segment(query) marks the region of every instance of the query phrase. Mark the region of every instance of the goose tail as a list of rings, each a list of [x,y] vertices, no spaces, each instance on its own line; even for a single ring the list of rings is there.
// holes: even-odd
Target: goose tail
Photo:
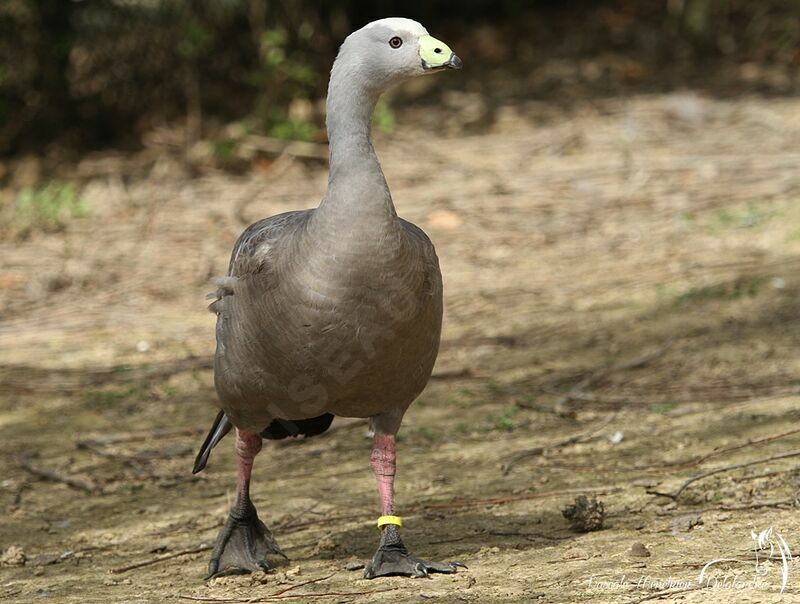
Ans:
[[[224,411],[220,410],[211,428],[196,457],[192,471],[193,474],[197,474],[205,468],[212,450],[227,434],[232,429],[232,424],[225,414]]]

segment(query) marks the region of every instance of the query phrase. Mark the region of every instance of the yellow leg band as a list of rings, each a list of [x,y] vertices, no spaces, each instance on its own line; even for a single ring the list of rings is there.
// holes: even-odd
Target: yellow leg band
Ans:
[[[377,521],[377,527],[380,529],[387,525],[396,525],[399,527],[403,526],[402,518],[398,516],[387,515],[385,516],[380,516]]]

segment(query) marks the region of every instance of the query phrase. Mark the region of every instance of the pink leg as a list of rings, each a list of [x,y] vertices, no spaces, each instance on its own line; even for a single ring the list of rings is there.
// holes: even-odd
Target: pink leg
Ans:
[[[255,457],[260,451],[262,447],[262,439],[260,435],[254,433],[243,431],[237,428],[236,435],[235,449],[239,459],[237,487],[237,499],[249,499],[249,489],[251,473]]]
[[[394,491],[393,487],[396,470],[396,460],[395,437],[391,435],[375,434],[371,456],[371,465],[377,481],[382,510],[382,515],[393,515]]]
[[[381,576],[399,575],[423,577],[433,572],[450,573],[456,572],[456,567],[464,565],[458,562],[446,563],[429,562],[418,558],[409,553],[400,536],[399,527],[393,524],[389,524],[382,527],[380,544],[372,560],[365,566],[364,577],[369,579]],[[371,457],[371,465],[377,481],[383,515],[394,515],[393,488],[396,466],[395,436],[376,433],[374,438]]]
[[[259,518],[255,507],[250,499],[249,488],[253,463],[262,446],[262,438],[258,434],[237,429],[236,434],[235,449],[238,459],[237,497],[230,511],[229,516],[217,539],[208,568],[208,576],[212,577],[229,568],[235,568],[247,571],[265,570],[269,568],[266,558],[268,554],[285,556],[274,540],[269,530]]]

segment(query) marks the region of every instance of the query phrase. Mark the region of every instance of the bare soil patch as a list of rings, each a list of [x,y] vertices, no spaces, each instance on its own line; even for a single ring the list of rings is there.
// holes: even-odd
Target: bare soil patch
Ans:
[[[223,522],[235,487],[231,447],[220,446],[203,475],[189,474],[194,452],[215,412],[209,360],[213,349],[213,316],[203,311],[209,278],[223,273],[231,245],[247,220],[317,203],[326,183],[324,165],[299,159],[257,168],[243,176],[212,172],[193,177],[167,155],[148,163],[145,177],[126,178],[124,157],[89,158],[80,167],[87,217],[71,220],[64,231],[0,244],[0,454],[4,470],[0,483],[0,600],[20,602],[404,602],[435,601],[636,602],[659,593],[667,579],[695,584],[702,565],[715,558],[733,558],[713,573],[756,580],[752,532],[772,527],[798,552],[797,458],[784,455],[800,449],[799,417],[800,171],[800,100],[747,97],[721,101],[680,93],[582,103],[567,114],[530,103],[504,107],[490,133],[438,140],[402,122],[399,132],[376,142],[400,214],[424,227],[437,245],[446,282],[445,338],[434,379],[407,415],[399,446],[398,500],[410,548],[424,558],[465,561],[469,570],[426,580],[363,580],[355,562],[367,560],[376,545],[376,502],[364,422],[337,420],[327,436],[266,447],[255,468],[254,501],[292,561],[271,573],[202,581],[209,546]],[[760,586],[679,590],[659,602],[800,601],[800,573],[791,565],[786,593],[780,596],[780,564],[774,561]],[[604,529],[575,533],[560,511],[582,493],[604,502]],[[670,499],[685,480],[713,469],[762,459],[768,461],[706,476]]]

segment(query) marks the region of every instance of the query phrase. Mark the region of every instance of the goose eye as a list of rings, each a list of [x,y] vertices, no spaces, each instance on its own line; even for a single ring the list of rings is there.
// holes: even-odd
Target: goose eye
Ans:
[[[394,49],[400,48],[403,43],[403,41],[400,37],[397,36],[393,37],[389,40],[389,45]]]

